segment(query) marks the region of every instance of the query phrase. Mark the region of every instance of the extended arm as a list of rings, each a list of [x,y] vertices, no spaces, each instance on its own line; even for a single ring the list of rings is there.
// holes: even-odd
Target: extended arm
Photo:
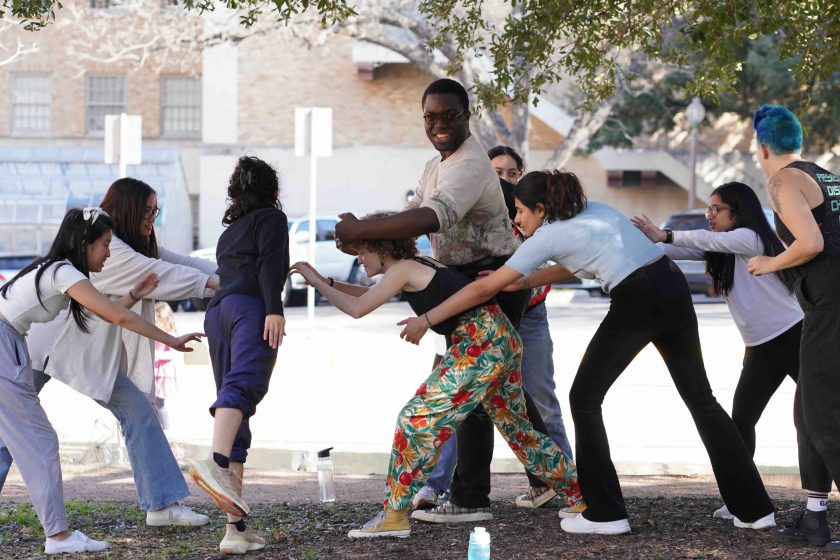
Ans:
[[[401,263],[396,264],[387,270],[380,282],[371,288],[367,288],[357,296],[340,289],[335,286],[330,286],[328,280],[305,262],[298,262],[292,266],[290,272],[299,274],[305,278],[308,284],[313,286],[337,308],[354,318],[361,318],[388,301],[403,289],[408,281],[408,268]]]
[[[106,320],[151,339],[165,344],[179,351],[192,351],[185,343],[192,341],[199,341],[203,333],[192,333],[179,337],[175,337],[151,324],[135,313],[112,301],[96,290],[88,280],[83,280],[73,285],[67,290],[67,294],[90,311]]]
[[[420,317],[415,317],[402,320],[397,325],[406,325],[400,336],[408,342],[417,344],[429,327],[442,322],[488,300],[504,288],[520,279],[523,275],[510,267],[504,265],[493,273],[469,284],[440,304]]]
[[[750,259],[747,267],[749,272],[755,275],[768,274],[803,264],[811,260],[823,250],[824,241],[818,225],[814,219],[807,201],[799,185],[793,184],[779,186],[774,199],[780,210],[780,217],[795,238],[794,242],[783,252],[773,257],[763,256],[757,256]]]
[[[567,269],[561,265],[556,264],[549,267],[539,269],[527,276],[521,277],[509,286],[504,289],[507,291],[514,291],[528,289],[558,282],[563,282],[576,277]]]
[[[335,234],[343,245],[361,240],[404,239],[438,231],[440,226],[436,213],[432,209],[425,207],[411,209],[386,217],[364,220],[358,220],[354,215],[349,213],[340,215],[341,221],[336,225]]]

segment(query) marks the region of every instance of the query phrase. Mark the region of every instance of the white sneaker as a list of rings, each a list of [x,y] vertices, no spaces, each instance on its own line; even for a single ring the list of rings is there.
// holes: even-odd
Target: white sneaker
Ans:
[[[415,509],[429,509],[437,506],[440,500],[440,495],[433,489],[429,486],[423,486],[412,499],[412,504]]]
[[[109,548],[109,543],[92,539],[88,537],[80,531],[76,530],[66,540],[58,540],[47,537],[45,541],[45,554],[77,553],[84,552],[97,552]]]
[[[250,528],[246,528],[246,530],[242,532],[237,531],[232,534],[226,533],[219,546],[219,550],[224,554],[231,555],[241,555],[251,551],[262,550],[265,546],[265,540],[254,533]]]
[[[631,530],[628,519],[604,522],[596,522],[588,520],[582,515],[577,515],[570,518],[561,519],[561,527],[566,533],[583,534],[614,535],[630,533]]]
[[[160,510],[147,512],[146,523],[149,526],[203,526],[209,522],[209,517],[195,512],[189,507],[176,503]]]
[[[713,518],[719,519],[730,520],[734,519],[734,515],[730,513],[727,506],[723,504],[723,506],[717,509],[713,513]]]
[[[740,520],[736,517],[733,517],[733,523],[736,528],[759,530],[763,530],[772,528],[776,526],[774,513],[771,513],[753,522],[748,523]]]

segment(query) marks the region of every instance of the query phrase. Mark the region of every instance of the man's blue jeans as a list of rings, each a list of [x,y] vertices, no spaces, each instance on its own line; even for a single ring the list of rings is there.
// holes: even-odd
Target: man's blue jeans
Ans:
[[[119,373],[116,379],[110,402],[95,401],[111,411],[120,423],[134,477],[140,508],[145,511],[154,511],[162,509],[189,496],[189,490],[150,402],[124,373]],[[0,440],[0,490],[12,463],[12,458],[4,444]],[[34,371],[35,388],[39,392],[50,377],[41,372]]]
[[[522,377],[524,389],[531,397],[544,421],[549,437],[572,459],[573,454],[566,432],[558,399],[555,391],[553,355],[553,343],[549,330],[545,302],[541,302],[530,309],[523,315],[518,330],[523,344]],[[454,434],[442,448],[440,456],[426,484],[440,495],[449,489],[457,462],[456,438]]]

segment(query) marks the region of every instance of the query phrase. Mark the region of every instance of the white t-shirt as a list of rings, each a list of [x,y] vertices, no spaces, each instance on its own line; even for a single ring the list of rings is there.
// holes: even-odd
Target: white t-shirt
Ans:
[[[36,294],[35,283],[37,269],[31,271],[11,285],[4,298],[0,295],[0,313],[20,334],[25,335],[32,324],[51,321],[64,309],[68,307],[70,299],[65,293],[73,285],[88,278],[66,259],[52,264],[40,277],[40,303]]]
[[[548,260],[552,260],[566,268],[577,277],[595,279],[601,283],[604,291],[608,292],[637,269],[663,255],[663,251],[650,241],[623,215],[611,206],[597,202],[588,202],[587,207],[573,218],[544,223],[514,254],[505,264],[523,275],[528,275]]]
[[[734,254],[735,264],[732,287],[725,300],[746,346],[755,346],[771,340],[784,333],[803,319],[803,313],[796,299],[787,289],[777,274],[754,276],[747,271],[747,263],[751,257],[764,254],[763,244],[757,233],[750,228],[743,227],[725,232],[713,232],[704,230],[674,231],[674,245],[660,245],[669,257],[676,260],[704,260],[706,251]]]

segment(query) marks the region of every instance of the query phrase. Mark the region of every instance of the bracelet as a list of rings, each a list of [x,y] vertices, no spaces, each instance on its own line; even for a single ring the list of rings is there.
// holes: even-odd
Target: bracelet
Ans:
[[[424,312],[424,317],[426,321],[429,328],[433,327],[432,323],[431,322],[428,317],[428,312]]]
[[[135,303],[136,303],[142,299],[134,295],[133,290],[134,289],[130,289],[128,295],[133,301]]]
[[[334,287],[335,281],[333,277],[327,277],[329,281],[329,285],[330,287]]]
[[[665,243],[668,244],[672,244],[674,240],[674,235],[672,230],[668,228],[663,229],[665,230],[666,236]]]

